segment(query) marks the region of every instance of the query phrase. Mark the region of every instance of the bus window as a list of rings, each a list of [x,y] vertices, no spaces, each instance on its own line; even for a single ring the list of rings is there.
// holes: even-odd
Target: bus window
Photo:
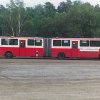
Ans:
[[[85,47],[89,46],[89,40],[80,40],[80,46],[84,47],[87,46]]]
[[[70,46],[70,40],[62,40],[62,46]]]
[[[28,39],[28,45],[30,46],[34,46],[34,40],[32,39]]]
[[[25,40],[20,40],[20,48],[25,48]]]
[[[78,41],[72,41],[72,48],[78,48]]]
[[[9,39],[9,45],[18,45],[18,39]]]
[[[1,39],[1,45],[9,45],[9,39]]]
[[[35,46],[42,46],[42,40],[35,40]]]
[[[92,40],[90,42],[90,46],[93,47],[100,47],[100,41],[96,41]]]
[[[61,40],[53,40],[53,46],[61,46]]]

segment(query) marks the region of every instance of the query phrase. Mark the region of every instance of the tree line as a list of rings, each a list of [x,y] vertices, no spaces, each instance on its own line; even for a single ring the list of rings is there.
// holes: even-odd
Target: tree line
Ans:
[[[47,2],[43,5],[39,4],[34,7],[25,7],[24,2],[21,2],[21,0],[10,0],[10,3],[5,7],[2,5],[0,5],[0,36],[23,36],[48,37],[100,37],[100,6],[98,5],[94,6],[89,3],[84,3],[79,1],[75,1],[73,2],[70,0],[66,0],[66,2],[63,1],[59,3],[58,7],[55,7],[51,2]]]

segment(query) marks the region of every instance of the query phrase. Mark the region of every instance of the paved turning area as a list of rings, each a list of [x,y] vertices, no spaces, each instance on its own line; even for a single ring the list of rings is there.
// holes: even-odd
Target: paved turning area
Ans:
[[[98,59],[86,60],[60,60],[40,59],[0,59],[0,100],[100,100],[100,62]]]

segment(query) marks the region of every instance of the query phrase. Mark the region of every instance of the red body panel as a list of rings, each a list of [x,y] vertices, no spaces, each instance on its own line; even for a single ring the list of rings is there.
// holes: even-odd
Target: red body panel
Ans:
[[[13,54],[13,56],[19,56],[19,48],[17,47],[0,47],[0,56],[4,56],[7,51],[11,51]]]
[[[26,56],[26,48],[19,48],[19,56]]]
[[[12,52],[13,56],[27,56],[36,57],[36,53],[38,50],[38,55],[39,57],[43,57],[43,48],[21,48],[15,47],[17,48],[11,47],[0,47],[0,56],[4,56],[7,51],[8,51]]]
[[[31,56],[36,57],[36,52],[38,52],[38,56],[41,57],[43,57],[43,48],[26,48],[26,56]]]
[[[93,51],[81,51],[78,49],[74,49],[70,48],[72,49],[63,48],[59,49],[61,48],[52,48],[51,51],[51,57],[56,58],[60,52],[63,52],[65,55],[65,57],[72,58],[99,58],[100,50],[99,52]]]
[[[72,48],[71,53],[71,58],[77,58],[78,56],[78,54],[79,50],[74,48]]]
[[[58,48],[52,48],[51,51],[51,57],[55,58],[56,57],[57,57],[60,52],[63,52],[65,55],[65,57],[71,57],[71,49],[67,49],[61,48],[62,49]]]
[[[99,58],[99,56],[100,52],[88,51],[79,51],[78,53],[78,57],[81,58]]]

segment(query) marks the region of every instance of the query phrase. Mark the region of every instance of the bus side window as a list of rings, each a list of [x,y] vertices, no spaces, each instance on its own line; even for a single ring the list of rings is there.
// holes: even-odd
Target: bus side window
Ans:
[[[28,39],[28,46],[34,46],[34,40],[32,39]]]
[[[70,46],[70,40],[62,40],[62,46]]]
[[[78,41],[72,41],[72,48],[78,48]]]
[[[9,45],[9,39],[1,39],[1,45]]]
[[[90,46],[93,47],[100,47],[100,41],[92,40],[90,42]]]
[[[84,47],[88,47],[89,45],[89,40],[80,40],[80,46]]]
[[[9,39],[9,45],[18,45],[18,39]]]
[[[35,40],[35,46],[42,46],[42,40]]]
[[[61,46],[61,40],[53,40],[53,46]]]
[[[20,47],[23,48],[25,48],[25,41],[24,40],[22,41],[21,39],[20,43]]]

